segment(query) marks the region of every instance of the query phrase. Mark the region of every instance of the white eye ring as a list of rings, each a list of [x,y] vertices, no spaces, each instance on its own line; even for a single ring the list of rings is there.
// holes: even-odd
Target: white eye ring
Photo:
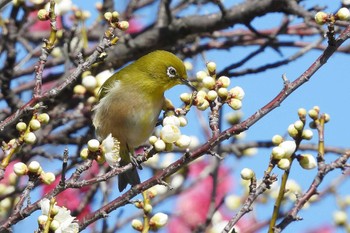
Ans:
[[[177,73],[176,69],[173,67],[171,66],[167,68],[167,73],[168,77],[172,78],[176,77]]]

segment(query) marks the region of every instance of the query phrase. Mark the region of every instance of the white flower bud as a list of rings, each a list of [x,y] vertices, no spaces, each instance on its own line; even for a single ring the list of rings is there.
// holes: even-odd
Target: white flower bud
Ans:
[[[99,87],[103,85],[106,80],[114,74],[109,70],[105,70],[96,75],[97,86],[99,86]]]
[[[307,114],[307,110],[303,108],[299,108],[298,111],[298,115],[300,119],[301,119],[305,118]]]
[[[285,141],[279,144],[279,146],[283,148],[285,151],[285,158],[290,158],[293,153],[294,153],[296,148],[296,144],[295,141]]]
[[[241,87],[237,86],[231,89],[230,89],[229,93],[233,96],[231,97],[237,99],[242,100],[244,98],[245,94],[244,90]]]
[[[45,184],[49,185],[53,183],[54,182],[56,178],[54,174],[51,172],[46,172],[48,173],[42,172],[40,175],[41,181]]]
[[[133,219],[131,223],[131,225],[133,228],[134,229],[141,232],[143,229],[143,224],[140,220],[136,219]]]
[[[155,229],[158,229],[166,225],[166,224],[168,220],[168,215],[167,215],[163,213],[157,213],[153,216],[152,216],[149,222],[150,226]]]
[[[218,92],[219,97],[225,100],[227,97],[229,93],[227,88],[226,87],[223,87],[219,88],[217,92]]]
[[[48,219],[48,216],[46,215],[40,215],[38,218],[38,223],[40,226],[44,226],[46,223]]]
[[[191,138],[189,136],[185,135],[181,135],[180,137],[175,143],[178,147],[183,148],[188,148],[191,143]]]
[[[96,88],[97,84],[97,81],[95,77],[91,75],[89,75],[85,76],[82,80],[82,84],[87,90],[92,91]]]
[[[166,146],[165,142],[162,140],[161,139],[157,140],[154,144],[154,147],[156,151],[160,152],[165,150]]]
[[[180,125],[180,121],[178,117],[173,115],[172,116],[168,116],[163,119],[163,126],[168,125],[173,125],[179,127]]]
[[[218,94],[215,90],[210,90],[209,92],[208,90],[207,96],[208,100],[213,101],[217,98]]]
[[[180,96],[181,101],[183,101],[185,103],[190,103],[192,96],[191,94],[187,93],[182,93]]]
[[[330,120],[330,115],[326,113],[324,114],[325,118],[325,123],[329,122]]]
[[[89,151],[93,152],[97,152],[95,151],[99,150],[100,142],[96,139],[92,139],[90,140],[89,140],[87,144],[88,146]]]
[[[155,136],[153,135],[148,138],[150,139],[148,139],[150,144],[153,145],[154,145],[154,143],[159,139]]]
[[[20,132],[25,131],[27,127],[26,123],[22,122],[18,122],[16,125],[16,129]]]
[[[283,137],[280,135],[274,135],[272,138],[272,142],[274,145],[278,145],[283,142]]]
[[[283,159],[280,159],[277,165],[280,169],[284,170],[288,170],[290,167],[290,160],[286,158],[281,158]]]
[[[296,121],[294,124],[294,128],[299,131],[301,131],[303,128],[304,127],[304,123],[300,120]]]
[[[207,66],[208,71],[211,73],[215,73],[216,69],[216,63],[214,62],[208,62],[206,66]]]
[[[196,73],[196,77],[198,81],[202,81],[204,78],[205,77],[208,75],[205,71],[199,71]]]
[[[187,71],[189,71],[193,70],[193,64],[191,62],[185,61],[184,64]]]
[[[288,132],[290,136],[294,138],[298,135],[298,131],[294,126],[294,124],[290,124],[288,127]]]
[[[60,227],[60,222],[54,219],[53,219],[50,225],[50,230],[55,231]]]
[[[147,213],[153,212],[152,211],[153,208],[151,204],[145,204],[143,208],[143,210]]]
[[[318,113],[320,112],[316,111],[318,110],[312,109],[308,111],[308,114],[310,118],[314,120],[318,119]]]
[[[208,89],[214,89],[216,82],[215,84],[215,80],[214,78],[210,76],[205,76],[207,77],[204,77],[202,81],[205,88],[206,87]]]
[[[36,119],[32,119],[29,123],[29,125],[32,131],[36,131],[36,130],[40,129],[41,125],[40,121]]]
[[[182,115],[178,117],[180,121],[180,127],[184,127],[185,126],[188,124],[188,120],[187,120],[186,116]]]
[[[350,18],[350,12],[348,8],[344,7],[340,8],[336,14],[336,16],[337,16],[339,20],[346,21],[348,21]]]
[[[241,205],[242,204],[241,197],[236,195],[229,195],[225,198],[224,202],[227,207],[231,210],[237,210]]]
[[[339,210],[340,211],[335,211],[333,214],[333,219],[336,225],[341,226],[345,225],[347,222],[347,213],[345,211]]]
[[[225,76],[222,76],[218,78],[218,82],[220,87],[227,88],[230,84],[230,80],[229,78]]]
[[[277,146],[273,148],[272,151],[272,158],[278,160],[282,159],[285,155],[285,151],[284,148],[280,147],[281,146]]]
[[[180,129],[177,126],[173,125],[166,125],[162,127],[160,134],[160,138],[166,143],[173,143],[179,139],[181,135]]]
[[[37,12],[37,16],[40,21],[45,21],[49,19],[49,12],[45,9],[41,9]]]
[[[315,16],[315,22],[320,25],[321,25],[325,24],[328,16],[325,12],[319,11],[321,12],[317,12]]]
[[[230,107],[234,110],[238,110],[241,109],[242,105],[242,101],[238,99],[234,98],[233,98],[231,99],[230,99],[228,103]]]
[[[242,169],[240,174],[242,179],[244,180],[248,180],[252,179],[255,175],[254,171],[252,169],[246,168],[244,168]]]
[[[43,171],[42,170],[40,163],[36,161],[31,161],[29,165],[28,164],[28,168],[31,173],[39,174]]]
[[[298,157],[298,161],[301,167],[308,170],[315,168],[317,165],[316,159],[310,154],[301,154],[299,158]]]
[[[28,170],[27,165],[21,162],[18,162],[14,164],[13,169],[16,175],[20,176],[25,175],[27,174]]]
[[[36,142],[36,136],[33,132],[29,132],[25,134],[23,139],[25,143],[32,145],[33,144]]]
[[[80,95],[84,95],[86,93],[86,89],[83,85],[77,84],[79,85],[74,86],[73,91],[75,94]]]
[[[129,22],[127,21],[120,21],[119,24],[119,28],[124,31],[126,31],[129,27]]]
[[[46,124],[49,122],[50,118],[50,116],[46,113],[43,113],[39,114],[37,119],[41,122],[41,123]]]
[[[83,148],[80,152],[80,157],[84,160],[86,160],[88,158],[89,152],[88,148]]]
[[[197,105],[197,107],[198,109],[203,111],[207,109],[209,106],[210,105],[208,101],[204,99],[202,103],[199,105]]]
[[[312,130],[308,129],[304,129],[306,130],[303,130],[302,134],[302,138],[308,140],[312,139],[313,135],[313,134]]]

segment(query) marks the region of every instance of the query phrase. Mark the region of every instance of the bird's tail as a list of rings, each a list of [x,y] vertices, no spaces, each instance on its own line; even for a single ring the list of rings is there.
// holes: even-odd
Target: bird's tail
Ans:
[[[129,183],[132,186],[136,185],[140,183],[140,178],[138,174],[137,170],[134,166],[132,169],[120,174],[119,173],[118,180],[118,188],[120,192],[124,190]]]

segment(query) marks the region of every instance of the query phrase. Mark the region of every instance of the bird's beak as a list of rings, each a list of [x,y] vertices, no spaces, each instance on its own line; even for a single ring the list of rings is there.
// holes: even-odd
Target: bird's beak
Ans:
[[[193,91],[197,91],[197,89],[190,83],[188,79],[182,78],[180,78],[180,81],[184,84],[191,88]]]

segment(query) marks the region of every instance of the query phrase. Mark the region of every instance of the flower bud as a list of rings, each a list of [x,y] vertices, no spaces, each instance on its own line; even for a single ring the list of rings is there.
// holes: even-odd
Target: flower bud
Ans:
[[[199,71],[196,73],[196,77],[198,81],[203,81],[204,77],[208,76],[206,75],[208,74],[204,71]]]
[[[177,146],[181,148],[188,148],[191,143],[191,138],[189,136],[185,135],[181,135],[179,139],[175,142],[176,146]]]
[[[101,72],[96,75],[97,86],[99,86],[99,87],[103,85],[106,80],[114,74],[109,70],[105,70]]]
[[[233,96],[231,97],[239,100],[242,100],[244,98],[245,94],[244,90],[241,87],[237,86],[231,89],[230,89],[229,93]]]
[[[151,204],[145,204],[143,208],[143,210],[147,213],[153,212],[152,211],[153,208]]]
[[[285,152],[285,158],[290,158],[295,151],[296,147],[296,145],[295,141],[285,141],[279,144],[279,146],[283,148]]]
[[[277,164],[278,167],[283,170],[288,170],[290,167],[290,160],[285,158],[282,158],[282,160],[281,158]]]
[[[207,77],[204,77],[202,81],[205,88],[210,89],[214,89],[215,87],[215,80],[214,78],[210,76],[205,76]]]
[[[82,84],[87,90],[92,91],[97,87],[97,81],[95,77],[91,75],[87,75],[89,76],[85,76],[82,80]]]
[[[283,137],[280,135],[274,135],[272,138],[272,142],[274,145],[278,145],[283,142]]]
[[[252,179],[255,175],[254,171],[252,169],[246,168],[244,168],[242,169],[240,174],[242,179],[244,180],[248,180]]]
[[[36,119],[32,119],[29,123],[29,125],[32,131],[36,131],[36,130],[40,129],[41,125],[40,121]]]
[[[304,123],[300,120],[296,121],[294,124],[294,128],[299,131],[301,131],[303,128],[304,127]]]
[[[44,226],[46,223],[48,219],[48,216],[46,215],[40,215],[38,218],[38,223],[40,226]]]
[[[84,160],[88,159],[89,153],[89,149],[87,148],[83,148],[80,152],[80,157]]]
[[[120,21],[119,24],[119,28],[124,31],[126,31],[129,27],[129,22],[127,21]]]
[[[160,134],[160,138],[166,143],[173,143],[177,141],[180,138],[181,134],[181,133],[178,127],[174,125],[165,125],[161,130]]]
[[[272,158],[278,160],[282,159],[285,155],[285,151],[284,148],[280,147],[281,146],[277,146],[273,148],[272,151]]]
[[[119,12],[115,11],[112,12],[112,17],[114,20],[118,20],[119,16],[120,16]]]
[[[218,78],[218,84],[220,87],[227,88],[230,84],[230,78],[229,78],[225,76],[222,76]]]
[[[42,113],[38,115],[37,119],[43,124],[47,124],[49,122],[50,118],[50,116],[46,113]]]
[[[33,144],[36,142],[36,136],[33,132],[29,132],[25,134],[23,139],[25,143],[32,145]]]
[[[242,204],[241,199],[241,197],[236,195],[229,195],[225,198],[224,202],[226,205],[230,210],[234,210],[238,209],[241,205]]]
[[[45,9],[41,9],[37,12],[37,16],[40,21],[45,21],[49,19],[49,12]]]
[[[156,151],[160,152],[165,150],[166,146],[165,142],[162,140],[161,139],[157,140],[154,144],[154,147]]]
[[[53,219],[50,225],[50,230],[55,231],[60,227],[60,225],[59,221],[55,220],[56,219]]]
[[[223,87],[222,87],[220,88],[219,88],[217,92],[219,97],[225,100],[228,96],[229,93],[227,88]]]
[[[306,140],[308,140],[312,139],[313,135],[313,133],[310,129],[307,129],[303,130],[302,134],[302,138]]]
[[[308,114],[310,118],[314,120],[318,119],[318,113],[320,112],[316,111],[318,110],[312,109],[308,111]]]
[[[320,25],[321,25],[325,24],[328,16],[325,12],[319,11],[321,12],[317,12],[315,16],[315,22]]]
[[[156,144],[154,143],[159,139],[155,136],[153,135],[148,138],[150,139],[148,139],[150,144],[152,145]]]
[[[206,66],[207,66],[208,71],[211,73],[215,73],[216,69],[216,63],[214,62],[208,62]]]
[[[22,122],[18,122],[16,125],[16,129],[20,132],[21,132],[25,131],[27,127],[26,123]]]
[[[348,8],[344,7],[340,8],[336,14],[336,16],[337,16],[339,20],[346,21],[348,21],[350,18],[350,12]]]
[[[340,211],[335,211],[333,214],[333,219],[336,225],[341,226],[345,225],[347,222],[347,213],[345,211],[339,210]]]
[[[325,119],[325,123],[329,122],[330,120],[330,115],[326,113],[324,115]]]
[[[112,18],[112,13],[111,12],[108,12],[104,13],[104,18],[108,21],[110,21]]]
[[[83,85],[77,84],[79,85],[75,85],[73,89],[73,92],[78,95],[84,95],[86,93],[86,89]]]
[[[301,167],[305,169],[310,170],[316,167],[317,165],[316,159],[310,154],[302,154],[298,157],[298,161]]]
[[[133,228],[134,229],[141,232],[143,229],[143,224],[140,220],[136,219],[133,219],[131,223],[131,225]]]
[[[166,225],[166,224],[168,220],[168,215],[167,215],[163,213],[157,213],[150,219],[149,223],[153,230],[154,229],[158,229]]]
[[[298,131],[294,126],[294,124],[290,124],[288,127],[288,132],[291,137],[294,138],[298,135]]]
[[[16,175],[20,176],[25,175],[27,174],[28,170],[27,165],[21,162],[18,162],[14,164],[13,169]]]
[[[185,103],[190,103],[192,96],[191,94],[187,93],[182,93],[180,96],[181,101],[183,101]]]
[[[31,161],[29,165],[28,166],[29,172],[36,174],[40,174],[42,171],[42,169],[40,163],[36,161]]]
[[[180,127],[183,127],[187,125],[188,123],[186,116],[182,115],[181,115],[178,117],[180,121]]]
[[[209,101],[213,101],[217,98],[218,94],[215,90],[210,90],[209,92],[208,90],[207,97]]]
[[[298,111],[298,115],[300,119],[304,119],[305,118],[307,114],[307,110],[303,108],[299,108]]]
[[[180,125],[180,121],[178,117],[173,115],[172,116],[168,116],[164,118],[162,124],[163,122],[163,126],[168,125],[173,125],[179,127]]]
[[[241,109],[242,105],[242,101],[238,99],[234,98],[233,98],[231,99],[230,99],[228,103],[230,107],[234,110],[238,110]]]
[[[98,149],[99,151],[100,143],[97,139],[92,139],[90,140],[89,140],[87,144],[88,146],[89,151],[94,152],[96,152]]]
[[[209,106],[210,105],[208,101],[204,99],[202,103],[199,105],[197,105],[197,107],[198,109],[203,111],[207,109]]]
[[[193,64],[191,62],[185,61],[184,64],[187,71],[189,71],[193,70]]]
[[[41,181],[45,184],[49,185],[53,183],[54,182],[56,178],[54,174],[51,172],[46,172],[48,173],[42,172],[40,175]]]

